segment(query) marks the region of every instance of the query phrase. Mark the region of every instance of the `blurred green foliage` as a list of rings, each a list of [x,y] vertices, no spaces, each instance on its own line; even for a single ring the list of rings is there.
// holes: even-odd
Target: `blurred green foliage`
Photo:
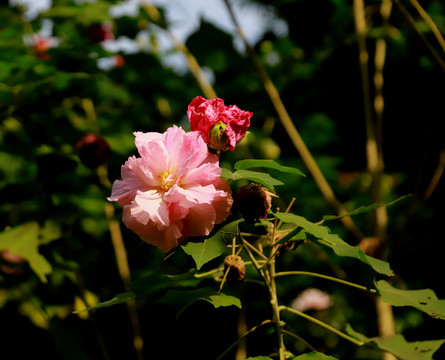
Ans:
[[[99,310],[91,317],[71,312],[106,301],[125,290],[118,273],[104,207],[111,190],[103,180],[104,175],[112,181],[120,176],[120,167],[134,151],[133,131],[163,131],[174,123],[187,129],[186,110],[190,101],[202,92],[192,75],[166,66],[159,45],[164,31],[142,8],[136,16],[110,17],[108,9],[118,1],[77,2],[58,0],[35,19],[27,21],[21,8],[0,1],[0,247],[24,257],[24,262],[11,262],[2,251],[0,259],[0,359],[25,358],[38,354],[48,359],[104,359],[98,338],[99,332],[110,359],[135,359],[129,316],[124,305]],[[364,115],[351,1],[343,0],[252,0],[246,4],[273,13],[288,24],[288,35],[279,36],[267,31],[254,47],[276,86],[293,120],[340,200],[351,210],[369,204],[369,176],[366,172]],[[445,297],[442,269],[444,244],[442,227],[444,190],[443,179],[428,199],[423,197],[439,161],[439,154],[443,149],[443,72],[396,6],[392,11],[389,30],[382,26],[378,11],[379,1],[367,2],[368,40],[372,59],[375,37],[385,37],[388,45],[384,76],[384,114],[385,202],[409,193],[413,196],[388,208],[389,224],[388,258],[402,288],[433,288],[440,299]],[[224,101],[254,113],[249,136],[231,153],[222,154],[221,165],[232,170],[234,162],[248,158],[278,160],[281,165],[298,168],[308,174],[279,120],[249,59],[232,45],[236,34],[227,33],[204,19],[185,43],[200,65],[212,71],[215,91]],[[214,309],[210,303],[196,302],[177,318],[173,308],[150,297],[138,303],[146,359],[175,358],[214,359],[236,340],[239,309],[232,307]],[[278,291],[283,303],[288,305],[306,287],[320,287],[334,297],[334,306],[315,315],[341,329],[350,323],[352,328],[370,337],[378,334],[373,303],[366,295],[314,277],[280,278]],[[195,265],[191,259],[179,250],[169,257],[143,242],[122,226],[133,280],[141,279],[152,273],[182,274]],[[294,196],[293,212],[315,222],[331,211],[309,175],[306,179],[289,172],[276,177],[286,184],[275,188],[279,197],[273,206],[284,210]],[[309,245],[280,255],[280,270],[299,268],[342,276],[360,283],[364,280],[355,262],[330,258]],[[341,359],[380,359],[380,352],[351,345],[311,323],[286,319],[293,330],[318,349]],[[413,309],[396,308],[396,329],[409,340],[444,339],[445,327]],[[75,144],[87,132],[103,137],[112,149],[111,159],[99,172],[82,164]],[[246,283],[242,298],[248,328],[270,317],[266,291],[255,283]],[[91,29],[108,22],[115,38],[122,36],[148,42],[133,53],[111,52],[96,41]],[[262,328],[250,336],[246,346],[250,356],[273,353],[275,336]],[[440,29],[445,27],[445,5],[439,0],[421,2]],[[52,21],[53,46],[37,45],[44,18]],[[431,32],[405,0],[401,1],[413,15],[424,36],[441,52]],[[371,217],[366,214],[354,218],[365,234],[371,232]],[[294,353],[306,351],[303,345],[288,338],[287,347]],[[331,229],[353,244],[354,240],[335,222]],[[109,69],[99,68],[98,60],[108,57]],[[24,250],[10,243],[23,240],[30,246]]]

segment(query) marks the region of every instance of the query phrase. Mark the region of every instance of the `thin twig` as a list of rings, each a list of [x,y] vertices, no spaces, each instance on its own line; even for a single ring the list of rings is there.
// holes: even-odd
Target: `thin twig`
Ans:
[[[265,325],[272,324],[274,323],[270,320],[266,320],[261,323],[260,324],[253,327],[249,330],[241,337],[239,338],[222,353],[216,360],[220,360],[232,349],[240,342],[244,339],[249,335],[255,331],[259,328]]]
[[[436,38],[442,49],[445,53],[445,40],[441,33],[440,32],[436,24],[431,18],[426,11],[425,11],[417,0],[411,0],[411,4],[415,7],[419,14],[425,22],[430,28],[432,32]]]
[[[359,59],[362,81],[362,88],[365,114],[366,128],[366,149],[367,165],[368,171],[371,176],[371,185],[370,192],[372,203],[380,203],[382,200],[382,179],[384,168],[381,130],[382,126],[384,100],[383,97],[383,70],[386,53],[386,41],[382,38],[377,40],[376,45],[374,83],[376,87],[376,95],[374,103],[377,118],[377,122],[374,121],[371,103],[371,92],[368,72],[369,58],[366,41],[367,39],[367,29],[364,0],[354,0],[353,4],[355,25],[359,52]],[[379,296],[375,301],[377,316],[377,320],[381,336],[390,336],[395,334],[394,320],[391,305],[387,303],[383,303]],[[373,212],[374,216],[374,236],[379,244],[378,249],[382,249],[386,241],[387,215],[386,207],[379,207]],[[391,9],[391,2],[388,0],[383,0],[380,9],[383,20],[387,27]],[[392,354],[386,353],[382,356],[384,360],[392,360],[396,358]],[[383,253],[381,252],[377,256],[381,258]]]
[[[426,200],[430,198],[439,181],[443,174],[445,166],[445,149],[442,149],[439,156],[439,161],[437,167],[427,188],[424,194],[424,200]]]
[[[173,44],[178,51],[184,54],[189,68],[199,85],[204,94],[207,99],[212,99],[217,97],[216,93],[213,88],[207,77],[200,66],[196,59],[189,51],[185,44],[180,40],[165,26],[164,30],[168,35]],[[161,15],[158,9],[153,5],[146,0],[139,0],[140,5],[146,12],[154,21],[158,21],[161,19]]]
[[[393,0],[402,14],[404,15],[410,25],[414,30],[417,34],[428,50],[434,59],[442,69],[444,72],[445,70],[445,63],[442,59],[437,53],[434,48],[418,27],[416,23],[411,15],[401,3],[399,0]]]
[[[282,333],[284,334],[292,337],[303,343],[305,345],[312,351],[316,351],[317,350],[306,341],[304,339],[297,335],[296,334],[284,329],[282,329]]]
[[[356,345],[360,346],[364,345],[364,342],[356,339],[348,335],[317,319],[304,313],[289,307],[283,306],[279,307],[280,311],[284,310],[292,313],[304,318],[320,326],[331,332],[336,334],[345,339],[355,344]]]
[[[347,281],[337,278],[317,273],[310,272],[304,271],[287,271],[283,272],[279,272],[275,274],[275,277],[277,277],[295,275],[304,275],[316,277],[340,283],[349,286],[354,287],[361,290],[366,291],[373,293],[374,293],[378,292],[374,289],[370,288]]]

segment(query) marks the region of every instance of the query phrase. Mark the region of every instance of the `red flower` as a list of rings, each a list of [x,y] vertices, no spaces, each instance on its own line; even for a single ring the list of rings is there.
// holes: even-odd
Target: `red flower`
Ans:
[[[38,57],[44,60],[48,60],[52,57],[46,52],[53,46],[53,40],[50,38],[41,38],[43,39],[38,39],[34,44],[34,49],[37,57]]]
[[[219,98],[208,100],[198,95],[190,104],[187,111],[192,131],[198,131],[205,142],[211,147],[217,150],[229,150],[233,151],[236,145],[245,135],[247,130],[250,125],[250,119],[253,114],[250,112],[241,110],[236,105],[225,106],[223,100]]]

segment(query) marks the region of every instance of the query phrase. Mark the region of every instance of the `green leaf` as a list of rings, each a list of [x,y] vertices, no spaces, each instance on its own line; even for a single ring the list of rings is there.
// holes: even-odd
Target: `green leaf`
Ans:
[[[13,254],[21,256],[27,260],[31,269],[35,272],[42,282],[47,283],[46,275],[49,275],[52,271],[52,267],[44,257],[38,252],[39,236],[39,226],[37,222],[30,222],[7,230],[1,233],[0,234],[0,250],[7,249]]]
[[[294,360],[336,360],[338,359],[331,356],[326,355],[322,353],[316,352],[314,350],[314,352],[303,354],[294,358]]]
[[[332,220],[340,219],[344,217],[356,215],[374,210],[381,207],[387,207],[392,205],[412,195],[408,194],[400,197],[388,203],[378,203],[372,204],[368,206],[362,206],[358,208],[346,213],[342,215],[329,215],[323,216],[323,220],[327,221]]]
[[[216,232],[216,234],[202,242],[189,242],[183,245],[182,248],[188,255],[192,256],[198,270],[205,264],[224,253],[226,249],[226,242],[231,240],[239,234],[238,224],[243,219],[239,219],[228,224]]]
[[[280,164],[273,160],[265,159],[258,159],[260,160],[252,159],[246,159],[238,161],[234,164],[234,168],[239,170],[259,167],[264,168],[268,168],[283,172],[296,174],[301,176],[305,176],[305,174],[296,168],[284,166]]]
[[[387,281],[381,280],[376,282],[376,287],[383,300],[384,301],[394,306],[411,306],[430,315],[431,317],[439,319],[445,320],[445,300],[438,299],[434,291],[430,289],[412,290],[402,290],[392,287]]]
[[[182,246],[183,250],[189,255],[192,256],[193,260],[195,261],[196,267],[199,270],[202,266],[208,262],[224,253],[226,246],[224,242],[219,238],[214,236],[201,242],[193,243],[195,242],[189,242]]]
[[[352,336],[368,344],[376,346],[383,351],[388,351],[402,360],[433,360],[432,356],[440,347],[445,341],[445,339],[439,340],[420,341],[414,342],[407,342],[403,336],[399,334],[389,338],[385,337],[384,339],[379,337],[368,338],[365,336],[355,331],[348,325],[347,332]]]
[[[284,183],[274,178],[266,173],[248,170],[241,169],[236,171],[232,173],[232,172],[228,170],[223,168],[223,170],[221,174],[221,178],[228,180],[249,180],[260,184],[264,186],[273,191],[275,191],[274,185],[283,185]]]
[[[74,314],[82,312],[96,310],[102,308],[109,307],[115,305],[124,303],[135,298],[136,298],[136,294],[132,292],[128,292],[126,293],[122,293],[117,295],[113,298],[110,300],[97,304],[97,305],[73,312]]]
[[[153,272],[137,280],[133,281],[130,285],[130,289],[138,296],[145,296],[150,298],[154,298],[162,295],[172,286],[174,281],[165,274],[161,273]]]
[[[356,246],[351,246],[340,238],[337,234],[333,234],[329,232],[327,227],[315,224],[300,216],[290,213],[284,213],[278,212],[274,215],[280,220],[287,223],[292,223],[304,229],[306,233],[314,236],[316,238],[311,240],[320,246],[330,248],[339,256],[355,258],[370,266],[378,273],[389,276],[394,275],[388,263],[364,254],[362,250]]]
[[[247,359],[245,360],[273,360],[270,357],[260,356],[256,357],[250,357]]]
[[[130,289],[138,296],[143,296],[146,298],[152,299],[160,297],[171,287],[186,286],[197,286],[203,279],[197,279],[193,276],[197,271],[190,271],[186,273],[178,275],[169,275],[157,272],[152,272],[135,281],[130,284]]]
[[[234,305],[241,309],[241,304],[240,299],[234,296],[221,293],[218,294],[213,288],[200,288],[200,289],[185,291],[170,290],[159,300],[174,307],[178,317],[188,307],[195,302],[199,300],[203,300],[212,304],[215,308],[231,306]]]

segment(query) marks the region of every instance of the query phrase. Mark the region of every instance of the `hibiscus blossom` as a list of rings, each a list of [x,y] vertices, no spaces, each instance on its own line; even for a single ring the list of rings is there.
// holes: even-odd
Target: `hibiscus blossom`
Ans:
[[[219,98],[208,100],[198,95],[190,104],[187,111],[188,116],[191,126],[192,131],[198,131],[206,143],[211,147],[219,151],[224,151],[229,149],[233,151],[236,145],[245,135],[247,130],[250,125],[250,119],[253,114],[250,112],[241,110],[236,105],[225,106],[223,100]]]
[[[118,202],[123,208],[123,223],[147,242],[166,252],[183,242],[190,236],[207,236],[215,225],[222,222],[229,214],[232,203],[231,189],[226,182],[220,178],[221,169],[216,155],[210,154],[206,145],[197,132],[186,133],[182,128],[174,126],[163,134],[152,132],[147,133],[135,132],[135,141],[140,157],[131,156],[121,168],[121,180],[116,180],[113,185],[112,193],[108,200]]]

